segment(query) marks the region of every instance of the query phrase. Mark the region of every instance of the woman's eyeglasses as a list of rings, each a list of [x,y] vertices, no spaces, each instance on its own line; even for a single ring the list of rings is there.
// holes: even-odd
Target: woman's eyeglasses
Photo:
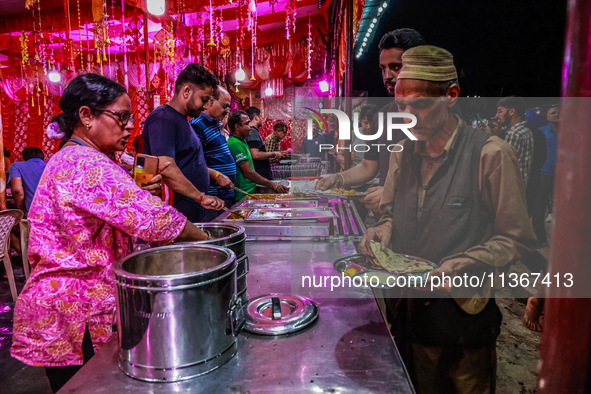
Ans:
[[[115,111],[107,109],[104,109],[100,110],[96,110],[93,112],[102,113],[106,113],[115,119],[118,120],[121,125],[124,126],[129,122],[131,116],[132,116],[131,112],[127,111]]]

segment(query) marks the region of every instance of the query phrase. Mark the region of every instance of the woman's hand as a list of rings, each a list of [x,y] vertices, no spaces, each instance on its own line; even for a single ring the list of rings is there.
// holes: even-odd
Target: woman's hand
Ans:
[[[204,208],[209,209],[215,210],[219,210],[223,209],[225,205],[223,200],[220,199],[214,196],[211,196],[203,194],[202,195],[198,201]]]
[[[175,241],[178,242],[186,242],[206,240],[208,239],[208,234],[187,220],[184,228]]]

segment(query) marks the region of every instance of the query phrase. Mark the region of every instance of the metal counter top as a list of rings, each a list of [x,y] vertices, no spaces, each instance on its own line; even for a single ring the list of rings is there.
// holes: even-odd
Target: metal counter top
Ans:
[[[249,236],[259,239],[289,241],[295,240],[302,241],[328,241],[347,240],[360,241],[366,229],[364,224],[352,200],[347,198],[337,197],[305,197],[293,199],[261,200],[252,200],[244,199],[233,206],[226,212],[220,215],[215,221],[232,223],[244,226]],[[268,212],[276,210],[269,205],[278,204],[284,206],[278,210],[284,209],[298,211],[306,210],[313,211],[323,211],[332,213],[329,218],[321,219],[316,219],[312,217],[308,220],[275,220],[257,221],[250,218],[246,220],[229,219],[231,212],[235,210],[247,211],[262,205],[261,209]]]
[[[149,383],[131,379],[118,368],[118,347],[116,335],[62,389],[59,393],[84,392],[135,392],[139,393],[222,392],[380,392],[413,393],[413,389],[402,361],[370,291],[365,289],[356,289],[350,291],[349,298],[313,298],[319,308],[319,319],[314,325],[300,332],[281,337],[268,337],[242,333],[238,337],[238,354],[226,364],[214,371],[199,377],[176,383]],[[271,293],[291,293],[292,265],[300,271],[333,272],[332,263],[337,258],[355,251],[353,243],[344,241],[322,242],[259,241],[246,243],[250,264],[248,279],[248,293],[250,298]],[[314,294],[297,294],[310,297]]]

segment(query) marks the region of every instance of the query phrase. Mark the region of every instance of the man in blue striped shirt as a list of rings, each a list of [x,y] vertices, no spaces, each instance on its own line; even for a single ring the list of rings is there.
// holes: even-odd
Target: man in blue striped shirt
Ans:
[[[206,194],[215,196],[223,200],[227,208],[233,203],[234,195],[233,185],[229,188],[224,188],[219,185],[218,178],[226,175],[233,184],[236,179],[236,167],[235,162],[229,150],[226,139],[222,133],[220,123],[227,115],[229,111],[231,99],[229,92],[224,87],[218,86],[209,102],[204,104],[204,109],[200,116],[191,120],[191,124],[198,137],[200,138],[204,151],[206,162],[209,169],[215,171]],[[205,210],[204,221],[211,221],[223,211]]]

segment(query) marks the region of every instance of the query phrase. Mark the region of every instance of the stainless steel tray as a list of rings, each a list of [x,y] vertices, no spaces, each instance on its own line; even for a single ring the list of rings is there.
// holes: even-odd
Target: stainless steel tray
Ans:
[[[271,209],[261,209],[255,208],[250,211],[245,219],[245,221],[292,220],[307,220],[328,219],[336,217],[336,213],[330,208],[325,208],[317,207],[315,208],[287,208],[283,209],[279,208]]]
[[[290,194],[260,194],[254,193],[256,194],[252,194],[255,200],[269,200],[278,201],[285,202],[283,201],[304,200],[309,200],[319,197],[315,195],[310,195],[302,193]]]
[[[265,208],[269,209],[282,208],[305,208],[307,207],[312,208],[318,206],[318,200],[297,200],[293,201],[287,200],[244,200],[239,206],[239,208]]]
[[[321,191],[317,190],[313,192],[310,192],[310,194],[320,197],[328,198],[329,199],[336,198],[351,199],[364,197],[367,193],[363,192],[354,191],[354,194],[344,194],[338,193],[338,191],[334,189],[329,189],[331,190]]]

